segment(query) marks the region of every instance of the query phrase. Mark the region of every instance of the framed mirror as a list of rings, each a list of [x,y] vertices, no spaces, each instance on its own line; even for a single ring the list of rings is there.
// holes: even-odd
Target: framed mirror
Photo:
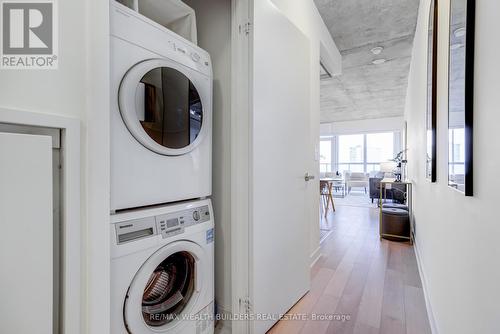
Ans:
[[[450,31],[449,54],[449,97],[448,120],[448,185],[468,196],[473,196],[473,106],[474,84],[474,45],[475,23],[475,0],[450,0]]]
[[[430,6],[428,30],[428,51],[427,74],[427,97],[426,120],[426,131],[427,135],[426,142],[426,178],[432,182],[436,182],[437,177],[436,142],[437,112],[437,41],[438,33],[437,29],[438,17],[438,0],[432,0]]]

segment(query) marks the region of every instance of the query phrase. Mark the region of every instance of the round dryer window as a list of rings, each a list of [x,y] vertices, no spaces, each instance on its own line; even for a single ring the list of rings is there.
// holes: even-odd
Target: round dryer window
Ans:
[[[127,72],[121,84],[119,94],[119,102],[120,112],[127,127],[131,133],[142,145],[156,153],[164,155],[179,155],[187,153],[194,149],[202,139],[204,132],[204,111],[202,98],[194,82],[188,76],[193,79],[199,74],[167,59],[155,59],[139,63]]]

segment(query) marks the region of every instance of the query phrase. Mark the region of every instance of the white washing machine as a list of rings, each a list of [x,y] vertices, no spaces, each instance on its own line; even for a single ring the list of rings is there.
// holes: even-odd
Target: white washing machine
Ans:
[[[212,206],[210,199],[122,213],[112,216],[111,237],[111,334],[158,334],[162,333],[177,334],[211,334],[214,330],[214,227]]]
[[[190,42],[116,1],[111,1],[111,94],[113,98],[111,104],[111,211],[206,197],[211,195],[212,153],[212,70],[209,54]]]

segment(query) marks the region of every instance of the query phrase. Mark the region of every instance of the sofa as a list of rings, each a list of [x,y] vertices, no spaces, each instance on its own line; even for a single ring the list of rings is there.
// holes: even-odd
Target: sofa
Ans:
[[[390,199],[397,203],[404,203],[405,201],[406,186],[403,184],[393,184],[391,189],[387,189],[387,195],[386,199]],[[375,199],[380,199],[380,181],[384,178],[380,176],[376,176],[369,179],[369,194],[373,204]]]

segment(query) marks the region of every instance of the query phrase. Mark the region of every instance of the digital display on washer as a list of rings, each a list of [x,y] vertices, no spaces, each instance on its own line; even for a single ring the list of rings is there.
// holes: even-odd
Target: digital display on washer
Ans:
[[[171,219],[167,220],[166,225],[167,229],[170,228],[180,225],[179,224],[178,218],[173,218],[175,219]]]

